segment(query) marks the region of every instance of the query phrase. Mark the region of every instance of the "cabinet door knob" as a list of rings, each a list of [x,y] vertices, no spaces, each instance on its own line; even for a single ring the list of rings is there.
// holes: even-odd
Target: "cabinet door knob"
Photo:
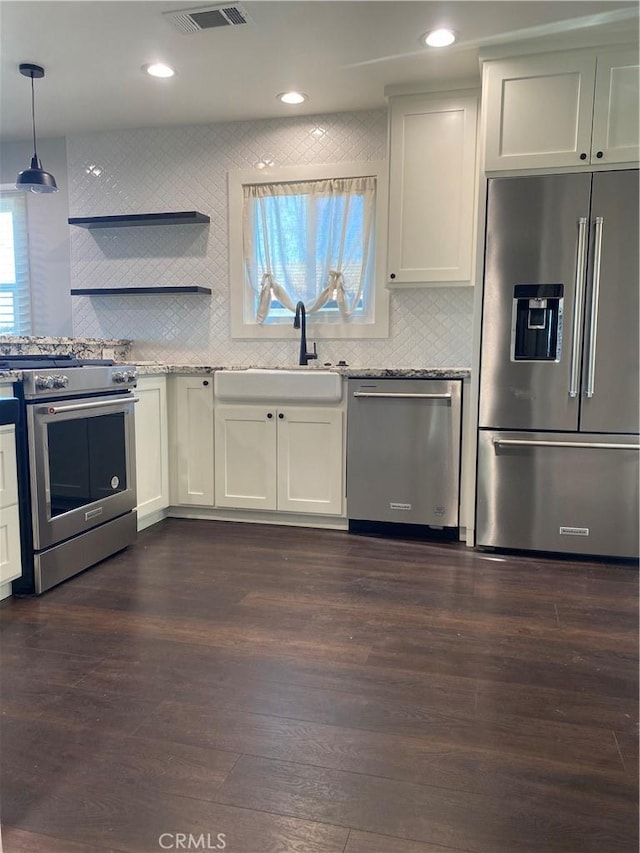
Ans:
[[[396,278],[396,274],[394,273],[390,273],[390,279],[392,279],[392,280]]]
[[[283,413],[279,413],[278,415],[279,419],[284,419],[284,415]]]
[[[603,158],[603,151],[599,151],[596,153],[596,157],[599,159]]]
[[[267,412],[267,417],[268,419],[272,419],[273,417],[273,413],[269,412],[268,414]]]
[[[583,152],[583,153],[580,154],[580,159],[582,160],[586,160],[587,158],[587,154]]]
[[[203,380],[203,386],[205,386],[205,387],[209,385],[209,381],[207,380]]]

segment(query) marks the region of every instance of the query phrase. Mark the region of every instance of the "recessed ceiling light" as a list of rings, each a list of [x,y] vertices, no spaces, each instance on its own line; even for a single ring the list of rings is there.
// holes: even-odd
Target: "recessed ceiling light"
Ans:
[[[163,78],[168,78],[174,76],[176,72],[171,66],[163,63],[154,63],[142,66],[143,70],[147,72],[151,76]]]
[[[455,35],[450,29],[441,28],[428,32],[424,38],[425,43],[429,46],[434,47],[445,47],[454,43],[456,39]]]
[[[308,96],[306,94],[295,91],[288,91],[290,92],[281,93],[276,96],[278,100],[286,104],[294,105],[302,103],[308,99]]]

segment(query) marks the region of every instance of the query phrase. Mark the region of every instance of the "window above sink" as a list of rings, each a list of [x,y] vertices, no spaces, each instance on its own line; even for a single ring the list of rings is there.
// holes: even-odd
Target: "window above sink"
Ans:
[[[385,287],[384,260],[387,187],[386,163],[382,160],[350,163],[229,171],[231,311],[232,338],[294,339],[292,305],[304,301],[311,339],[389,337],[389,295]]]

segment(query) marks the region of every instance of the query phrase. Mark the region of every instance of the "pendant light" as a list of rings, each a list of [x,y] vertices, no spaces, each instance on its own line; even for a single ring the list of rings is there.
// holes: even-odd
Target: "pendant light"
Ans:
[[[30,168],[24,170],[19,173],[16,180],[16,189],[37,193],[50,193],[59,191],[53,175],[43,170],[41,162],[37,156],[36,143],[34,96],[34,78],[44,78],[45,72],[43,67],[28,63],[21,63],[18,68],[21,74],[31,78],[31,92],[33,139],[34,152],[31,161]]]

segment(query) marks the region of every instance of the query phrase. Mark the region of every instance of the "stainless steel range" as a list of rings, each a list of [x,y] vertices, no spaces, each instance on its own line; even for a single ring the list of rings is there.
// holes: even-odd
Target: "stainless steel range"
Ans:
[[[136,536],[136,499],[134,409],[137,372],[134,365],[115,365],[109,361],[84,361],[69,357],[26,356],[4,357],[0,358],[0,369],[22,370],[23,380],[14,384],[14,393],[21,400],[22,414],[17,432],[23,576],[12,584],[15,594],[39,594],[131,544]]]

